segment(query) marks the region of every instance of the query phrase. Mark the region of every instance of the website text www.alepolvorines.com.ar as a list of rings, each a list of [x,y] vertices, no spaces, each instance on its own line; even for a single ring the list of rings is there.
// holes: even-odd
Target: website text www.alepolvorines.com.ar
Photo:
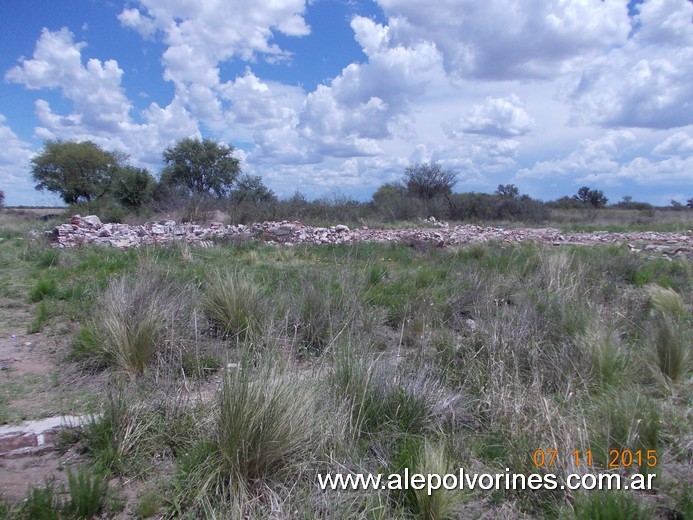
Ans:
[[[402,473],[385,474],[377,473],[340,473],[318,474],[318,485],[323,490],[347,491],[352,490],[426,490],[429,495],[440,489],[449,490],[553,490],[557,489],[580,490],[650,490],[656,477],[654,473],[641,474],[637,473],[625,476],[617,473],[570,473],[563,478],[553,473],[534,473],[528,474],[512,473],[507,467],[505,473],[470,473],[461,468],[455,473],[448,473],[443,475],[432,473],[412,473],[406,468]]]

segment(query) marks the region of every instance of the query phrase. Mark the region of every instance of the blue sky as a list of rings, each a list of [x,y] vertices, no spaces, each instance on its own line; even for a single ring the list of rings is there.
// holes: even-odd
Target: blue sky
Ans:
[[[614,203],[625,195],[657,204],[693,197],[693,3],[688,0],[601,1],[437,0],[283,0],[131,0],[126,2],[86,0],[0,2],[0,184],[9,204],[52,204],[57,198],[34,191],[29,162],[47,139],[92,140],[104,148],[128,153],[131,163],[159,173],[161,151],[185,136],[209,137],[235,146],[244,171],[259,176],[280,196],[299,190],[310,197],[346,195],[365,201],[380,184],[398,179],[410,163],[436,161],[458,173],[457,191],[493,192],[499,183],[515,183],[523,193],[546,200],[573,193],[583,184],[603,190]]]

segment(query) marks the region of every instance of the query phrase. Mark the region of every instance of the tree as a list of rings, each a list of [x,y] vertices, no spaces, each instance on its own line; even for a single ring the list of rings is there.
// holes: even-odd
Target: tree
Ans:
[[[507,198],[515,199],[519,197],[519,190],[514,184],[510,184],[504,185],[499,184],[497,189],[496,194],[502,197]]]
[[[233,201],[239,204],[246,202],[254,204],[269,203],[276,202],[277,198],[273,191],[269,189],[264,185],[260,176],[255,176],[244,174],[237,181],[231,194]]]
[[[597,208],[605,206],[608,202],[608,198],[604,196],[603,192],[600,190],[594,190],[585,186],[580,188],[574,198],[584,204],[592,206],[593,208]]]
[[[0,191],[0,207],[3,207],[5,202],[5,196],[4,191]]]
[[[32,175],[37,184],[35,188],[40,191],[47,190],[60,195],[67,204],[86,202],[99,199],[110,192],[121,173],[126,156],[122,153],[106,151],[90,141],[74,142],[76,141],[48,140],[39,154],[32,159]]]
[[[687,207],[693,209],[693,197],[687,200]]]
[[[418,163],[407,167],[404,172],[403,181],[409,193],[421,199],[428,201],[436,197],[441,196],[449,197],[452,193],[452,189],[456,181],[457,174],[453,170],[444,169],[437,163],[422,164]]]
[[[130,210],[137,211],[143,206],[150,202],[156,182],[147,169],[128,166],[123,169],[121,177],[117,181],[114,191],[114,196],[122,205]]]
[[[163,152],[164,167],[161,176],[161,183],[169,186],[181,188],[189,194],[201,195],[206,194],[212,194],[220,198],[229,194],[237,177],[240,173],[239,160],[233,157],[233,146],[221,144],[209,139],[202,140],[190,138],[184,138]]]

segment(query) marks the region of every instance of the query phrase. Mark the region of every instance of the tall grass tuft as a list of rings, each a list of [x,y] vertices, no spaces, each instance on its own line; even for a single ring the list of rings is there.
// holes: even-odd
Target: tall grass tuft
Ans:
[[[223,335],[238,336],[251,335],[259,330],[263,318],[266,312],[264,299],[258,285],[246,275],[235,271],[221,271],[217,270],[212,273],[205,287],[204,292],[203,308],[206,315],[212,323]]]
[[[670,380],[675,382],[684,378],[691,370],[691,344],[693,340],[693,323],[689,312],[681,296],[673,290],[652,285],[649,290],[652,307],[650,325],[651,336],[655,347],[657,364],[661,372]]]
[[[414,510],[418,517],[424,520],[443,520],[457,517],[455,510],[462,498],[459,490],[451,490],[440,488],[429,492],[427,488],[414,490],[415,505]],[[455,472],[448,457],[444,446],[440,444],[434,444],[425,440],[419,452],[414,470],[417,473],[427,475],[437,475],[441,476]]]
[[[349,344],[335,356],[335,367],[330,381],[338,398],[346,401],[352,409],[352,430],[355,438],[383,433],[396,436],[404,434],[422,434],[442,428],[454,418],[461,420],[466,416],[466,401],[461,391],[450,391],[424,366],[400,368],[384,359],[371,360],[366,356],[357,354]]]
[[[142,374],[157,352],[165,343],[167,331],[173,328],[182,327],[188,320],[185,310],[186,306],[182,298],[178,298],[171,283],[161,275],[146,270],[138,272],[133,278],[121,277],[110,283],[102,298],[101,322],[104,338],[104,346],[109,357],[115,361],[117,365],[132,375]]]
[[[275,478],[298,464],[303,464],[314,459],[318,440],[319,423],[323,420],[316,412],[317,395],[315,387],[295,374],[287,374],[276,368],[270,367],[254,372],[247,366],[226,376],[219,393],[215,443],[220,457],[219,471],[242,488],[256,480]]]

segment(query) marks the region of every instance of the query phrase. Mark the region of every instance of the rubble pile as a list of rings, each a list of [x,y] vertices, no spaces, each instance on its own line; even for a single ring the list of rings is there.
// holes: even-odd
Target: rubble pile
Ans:
[[[364,241],[427,244],[437,247],[493,241],[512,243],[531,241],[557,245],[568,244],[586,245],[597,244],[626,244],[634,251],[654,251],[669,254],[693,254],[693,234],[689,231],[685,233],[637,232],[616,233],[608,232],[587,232],[563,234],[555,228],[527,228],[509,229],[471,225],[454,226],[438,221],[434,221],[435,228],[402,229],[372,229],[365,227],[352,230],[345,225],[326,227],[310,227],[296,221],[265,222],[248,225],[227,225],[214,221],[208,226],[186,223],[178,224],[170,219],[136,225],[102,223],[97,216],[73,216],[68,223],[59,225],[47,234],[56,247],[71,247],[94,244],[125,248],[163,244],[175,241],[181,241],[206,247],[216,239],[227,238],[255,240],[288,245],[299,244],[338,244]]]

